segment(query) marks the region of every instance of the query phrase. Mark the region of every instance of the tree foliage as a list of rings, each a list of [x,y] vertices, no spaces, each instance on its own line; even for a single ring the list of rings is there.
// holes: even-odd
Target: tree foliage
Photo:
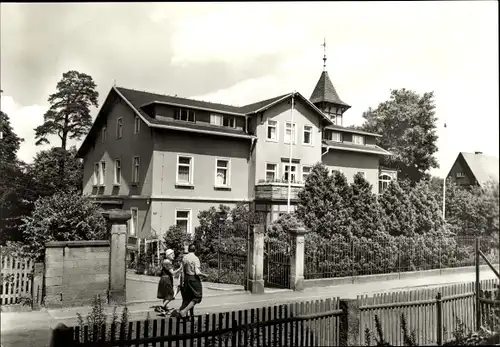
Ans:
[[[33,192],[29,176],[25,172],[26,165],[17,159],[17,153],[23,140],[14,131],[11,125],[8,115],[0,111],[0,131],[2,135],[0,142],[0,243],[4,245],[6,241],[21,241],[22,237],[18,230],[22,215],[30,212],[30,196]]]
[[[41,197],[35,202],[32,214],[23,218],[23,222],[22,229],[28,250],[37,258],[43,257],[45,243],[49,241],[103,240],[108,238],[106,221],[102,215],[99,206],[80,193],[72,191],[73,192],[58,192],[51,196],[47,197]]]
[[[380,205],[383,210],[386,217],[386,229],[389,234],[395,236],[403,235],[412,236],[415,234],[416,220],[415,210],[414,210],[409,196],[410,186],[405,182],[400,182],[392,181],[384,192],[379,196],[379,200]]]
[[[169,228],[166,232],[164,236],[164,240],[163,241],[166,249],[170,249],[174,250],[176,258],[183,256],[184,252],[184,245],[191,242],[191,238],[189,234],[186,234],[184,230],[183,230],[178,226],[174,225]]]
[[[452,231],[459,235],[474,236],[494,236],[498,235],[499,212],[499,187],[498,182],[489,182],[483,187],[474,187],[470,189],[465,189],[458,186],[449,178],[446,183],[446,203],[445,207],[447,223]]]
[[[82,191],[83,173],[83,162],[76,156],[77,150],[73,145],[67,152],[59,148],[52,148],[48,150],[41,151],[37,153],[32,164],[29,169],[29,173],[33,178],[34,183],[38,192],[42,196],[48,196],[58,191]],[[62,164],[64,168],[61,176],[59,169]]]
[[[296,214],[301,221],[310,231],[315,232],[324,237],[334,234],[350,235],[351,231],[351,222],[350,211],[348,207],[348,201],[350,188],[344,175],[340,171],[331,176],[328,170],[324,164],[319,163],[314,165],[304,184],[304,189],[299,192]]]
[[[207,261],[215,259],[218,251],[226,253],[246,255],[247,243],[247,233],[256,221],[256,215],[250,211],[248,205],[244,204],[239,204],[232,209],[228,206],[224,205],[220,205],[217,209],[212,206],[207,210],[201,211],[198,215],[200,225],[195,228],[195,235],[194,240],[201,258]]]
[[[386,232],[385,227],[385,216],[379,204],[378,204],[376,196],[373,192],[371,184],[359,173],[354,176],[354,180],[351,185],[350,198],[347,200],[349,204],[353,226],[352,232],[354,236],[369,238],[376,237]]]
[[[0,141],[0,163],[5,164],[12,164],[17,162],[17,153],[20,147],[20,145],[24,140],[17,135],[14,131],[10,123],[9,117],[5,112],[0,111],[0,131],[2,134],[2,138]]]
[[[428,169],[439,167],[437,160],[434,155],[438,149],[436,144],[438,137],[436,131],[436,123],[434,95],[432,91],[421,95],[405,88],[391,91],[390,99],[381,103],[374,109],[370,108],[362,114],[365,121],[361,128],[366,131],[384,135],[376,140],[378,145],[394,154],[383,158],[380,165],[394,167],[400,170],[399,176],[415,182],[427,176]]]
[[[96,85],[90,75],[73,70],[63,73],[62,79],[58,82],[55,93],[51,94],[48,99],[50,106],[48,110],[44,115],[44,123],[35,129],[36,144],[38,145],[50,143],[48,135],[57,135],[61,141],[61,146],[65,151],[68,139],[79,139],[88,133],[92,124],[92,119],[90,113],[90,106],[98,107],[98,93],[96,90]]]

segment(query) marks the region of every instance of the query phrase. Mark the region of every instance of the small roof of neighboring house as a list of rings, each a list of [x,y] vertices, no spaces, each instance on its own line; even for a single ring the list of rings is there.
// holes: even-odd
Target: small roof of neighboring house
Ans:
[[[343,142],[339,142],[328,140],[323,140],[322,143],[323,147],[330,149],[342,150],[358,152],[371,154],[386,155],[392,155],[391,153],[378,146],[374,145],[373,146],[361,145],[354,144]]]
[[[474,153],[460,152],[469,168],[475,177],[479,185],[482,186],[490,180],[499,181],[499,158],[497,157],[486,155],[479,152]]]

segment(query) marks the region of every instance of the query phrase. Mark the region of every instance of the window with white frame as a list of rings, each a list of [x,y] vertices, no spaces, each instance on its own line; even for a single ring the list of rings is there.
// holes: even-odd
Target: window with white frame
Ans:
[[[114,184],[116,185],[120,185],[121,183],[121,161],[120,159],[116,159],[114,163]]]
[[[123,135],[123,120],[122,118],[118,118],[117,120],[116,133],[116,137],[117,139],[121,139]]]
[[[312,167],[310,166],[304,166],[306,165],[302,166],[302,182],[304,183],[306,180],[307,176],[311,173]]]
[[[100,179],[99,184],[101,185],[105,185],[105,181],[106,167],[106,163],[105,161],[101,161],[100,166]]]
[[[100,165],[99,163],[95,163],[94,168],[94,185],[98,185],[100,182]]]
[[[285,134],[284,139],[285,143],[295,143],[295,139],[296,131],[295,133],[296,125],[297,124],[290,122],[286,122],[285,125]]]
[[[174,119],[176,120],[187,121],[191,122],[195,122],[195,112],[191,110],[185,109],[177,109],[175,110]]]
[[[329,140],[337,142],[342,142],[342,133],[338,132],[329,132],[329,136],[326,138]]]
[[[230,185],[229,182],[229,176],[230,164],[229,160],[225,159],[216,159],[216,170],[215,185],[221,187],[226,187]]]
[[[134,156],[133,159],[133,166],[132,179],[132,183],[138,184],[137,183],[139,182],[140,166],[140,159],[138,156]]]
[[[391,176],[390,176],[386,174],[383,174],[379,176],[379,194],[381,194],[383,193],[385,189],[387,189],[389,185],[392,180]]]
[[[138,231],[139,227],[138,220],[138,209],[136,208],[131,208],[130,230],[130,236],[135,236]]]
[[[277,129],[278,129],[277,125],[277,121],[272,120],[268,120],[267,123],[267,138],[268,140],[277,141],[278,139]]]
[[[363,145],[365,144],[365,140],[364,136],[360,135],[354,135],[353,133],[352,137],[352,141],[354,144]]]
[[[210,117],[210,124],[227,127],[234,128],[235,128],[235,118],[234,116],[224,115],[215,114],[211,114]]]
[[[266,181],[269,182],[273,182],[276,180],[277,176],[277,164],[271,163],[266,163]]]
[[[106,125],[104,125],[101,131],[101,141],[103,144],[106,140],[106,137],[107,129]]]
[[[456,178],[463,178],[465,177],[465,173],[463,172],[457,172],[456,174]]]
[[[177,177],[176,182],[179,184],[192,184],[192,178],[193,170],[192,168],[193,158],[188,156],[178,156],[177,169]]]
[[[189,210],[176,210],[175,222],[178,227],[185,233],[191,233],[191,211]]]
[[[284,168],[283,173],[283,180],[286,182],[296,182],[297,178],[297,165],[295,164],[284,164],[283,166]]]
[[[134,134],[138,134],[140,132],[140,128],[141,122],[139,116],[135,116],[134,123]]]
[[[306,125],[304,126],[303,139],[303,143],[305,144],[312,145],[312,140],[313,130],[312,126],[308,126]]]

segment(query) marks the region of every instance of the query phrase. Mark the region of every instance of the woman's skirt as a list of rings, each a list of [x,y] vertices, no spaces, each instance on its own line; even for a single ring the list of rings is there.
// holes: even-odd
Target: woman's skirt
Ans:
[[[158,299],[169,300],[173,300],[174,296],[173,281],[171,277],[167,275],[163,275],[160,279],[158,286],[157,297]]]
[[[192,301],[197,304],[201,303],[202,299],[202,283],[199,276],[186,275],[184,279],[184,286],[182,289],[183,302],[184,301],[188,303]]]

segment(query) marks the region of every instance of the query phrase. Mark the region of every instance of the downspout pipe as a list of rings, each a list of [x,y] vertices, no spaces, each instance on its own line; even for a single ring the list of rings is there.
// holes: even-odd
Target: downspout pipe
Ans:
[[[322,153],[322,156],[326,155],[329,151],[331,147],[327,147],[327,150],[326,151]]]

